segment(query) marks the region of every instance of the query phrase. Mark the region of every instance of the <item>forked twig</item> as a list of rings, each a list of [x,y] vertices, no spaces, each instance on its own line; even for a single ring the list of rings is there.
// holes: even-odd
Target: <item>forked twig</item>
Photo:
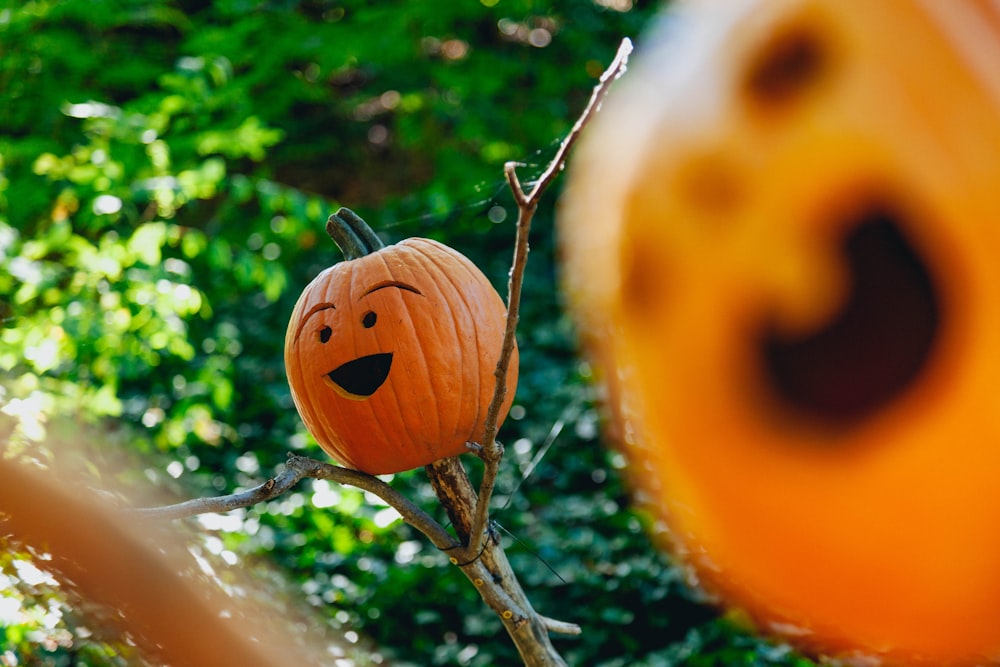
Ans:
[[[469,549],[476,552],[482,543],[489,519],[489,506],[503,452],[502,445],[496,441],[500,411],[506,397],[506,380],[515,344],[519,315],[522,286],[529,248],[528,240],[532,220],[542,195],[564,166],[569,151],[576,142],[585,126],[597,112],[612,83],[623,74],[633,48],[631,40],[624,38],[621,43],[614,59],[601,76],[593,91],[586,107],[560,145],[555,155],[529,192],[526,194],[516,173],[517,162],[507,162],[504,166],[504,173],[518,208],[514,256],[508,284],[508,311],[501,353],[495,372],[495,390],[486,416],[484,441],[476,451],[484,462],[484,472],[480,487],[472,529],[469,538]]]
[[[424,511],[386,483],[375,476],[289,453],[284,470],[257,487],[229,495],[194,499],[166,506],[135,509],[131,511],[142,516],[164,519],[177,519],[208,513],[224,512],[246,507],[274,498],[286,492],[304,478],[323,479],[355,487],[374,494],[399,512],[403,519],[422,533],[439,549],[447,550],[459,545],[448,531]]]

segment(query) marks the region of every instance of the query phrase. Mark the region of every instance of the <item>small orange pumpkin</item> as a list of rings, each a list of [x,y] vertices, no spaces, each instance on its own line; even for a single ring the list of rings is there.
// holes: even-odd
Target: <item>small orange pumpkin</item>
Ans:
[[[678,2],[658,43],[655,37],[610,97],[576,153],[560,216],[567,286],[581,325],[617,394],[618,426],[636,478],[670,529],[673,548],[727,604],[747,610],[760,626],[814,651],[881,656],[890,664],[993,664],[1000,656],[1000,291],[1000,10],[989,2],[790,0]]]
[[[342,207],[329,221],[326,229],[344,252],[345,260],[323,271],[305,288],[292,312],[285,339],[284,358],[293,400],[306,426],[324,450],[341,464],[373,475],[400,472],[468,451],[467,443],[482,440],[486,413],[494,391],[494,373],[500,354],[506,318],[506,306],[489,281],[471,261],[453,249],[430,239],[412,238],[387,247],[356,214]],[[507,377],[507,396],[500,415],[501,423],[511,405],[517,380],[518,356],[515,347]]]

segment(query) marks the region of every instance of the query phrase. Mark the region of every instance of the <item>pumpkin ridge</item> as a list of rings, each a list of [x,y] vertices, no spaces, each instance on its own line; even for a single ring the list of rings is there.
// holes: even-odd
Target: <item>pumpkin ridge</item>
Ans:
[[[476,355],[476,373],[475,377],[480,378],[479,384],[475,392],[475,430],[467,436],[470,441],[477,441],[482,439],[479,432],[485,421],[485,407],[483,398],[492,396],[492,388],[495,384],[495,362],[492,363],[493,368],[487,368],[487,377],[492,378],[493,382],[487,382],[487,388],[482,386],[482,370],[483,361],[480,355]],[[476,349],[483,349],[484,345],[483,336],[480,328],[481,322],[476,316],[476,311],[468,301],[463,291],[462,296],[463,305],[466,309],[473,324],[473,334],[475,338]],[[478,281],[478,277],[460,260],[458,263],[472,281]]]
[[[370,420],[381,434],[381,438],[374,438],[370,436],[367,440],[372,441],[392,442],[397,440],[398,434],[390,433],[386,430],[385,423],[380,417],[377,400],[370,399],[362,402]],[[363,469],[370,469],[369,461],[380,458],[381,453],[369,445],[363,448],[351,448],[361,454],[360,458],[364,461]],[[350,271],[350,283],[346,294],[350,300],[352,294],[358,293],[358,283],[363,272],[359,270]],[[348,326],[343,329],[350,332],[349,349],[357,349],[357,333],[354,327]],[[392,394],[395,401],[399,404],[390,380],[381,389],[386,390],[393,389]],[[360,259],[347,261],[364,261],[364,257]],[[369,256],[376,257],[377,253]],[[361,285],[362,290],[365,285]]]
[[[459,391],[460,403],[455,415],[450,433],[458,434],[460,431],[461,415],[465,412],[467,404],[471,401],[475,413],[474,424],[478,424],[481,417],[480,413],[479,386],[470,391],[466,384],[467,366],[469,362],[464,345],[459,345],[459,368],[461,372],[456,373],[459,379]],[[473,326],[476,331],[476,321],[472,311],[469,307],[465,293],[455,282],[450,271],[451,266],[445,267],[438,262],[438,258],[423,248],[411,246],[415,253],[425,262],[431,265],[436,272],[440,272],[454,293],[458,294],[461,304]],[[462,331],[453,313],[451,317],[451,325],[457,340],[461,340]],[[474,377],[478,378],[481,370],[480,365],[479,355],[474,355],[470,366],[474,365]],[[460,264],[452,254],[442,255],[449,260],[449,265]]]
[[[343,465],[356,468],[360,465],[355,456],[351,455],[350,449],[344,447],[338,435],[339,430],[336,425],[345,422],[345,416],[336,402],[321,400],[320,396],[306,391],[311,407],[310,414],[320,423],[325,442],[322,446],[335,450],[331,454]],[[336,282],[331,282],[324,283],[323,294],[323,301],[334,303],[337,299]]]
[[[435,408],[429,411],[436,415],[437,425],[435,437],[429,438],[430,442],[415,443],[413,437],[407,437],[407,449],[415,456],[419,456],[419,447],[413,447],[414,443],[428,447],[435,457],[439,456],[441,432],[441,417],[437,408],[437,399],[438,393],[434,384],[434,376],[424,354],[411,355],[411,362],[414,356],[419,361],[423,377],[422,381],[432,388],[430,395]],[[399,414],[405,417],[407,404],[412,403],[412,397],[408,396],[401,397],[393,390],[393,397]],[[384,255],[377,255],[378,259],[382,261],[388,275],[394,280],[401,278],[392,268],[386,260]],[[406,324],[410,331],[414,330],[415,324],[409,307],[404,300],[403,311],[409,321]],[[416,417],[420,420],[425,420],[430,417],[425,412],[418,409]],[[406,246],[397,246],[397,252],[402,251]],[[432,286],[437,290],[436,281],[431,281]],[[409,268],[407,263],[403,263],[403,268]],[[426,299],[430,296],[425,294]],[[407,385],[412,383],[408,380]]]
[[[325,410],[320,409],[311,392],[296,392],[293,396],[293,400],[305,403],[306,411],[299,410],[300,414],[309,414],[309,421],[314,421],[318,431],[323,435],[323,442],[319,443],[322,449],[330,448],[334,450],[331,454],[341,463],[352,466],[352,461],[344,453],[334,440],[329,437],[335,430],[331,428],[328,417]],[[303,357],[298,354],[293,355],[296,368],[299,377],[304,377],[306,370]],[[308,431],[313,432],[313,425],[303,418]]]
[[[479,431],[485,419],[485,410],[489,403],[483,404],[484,392],[486,396],[492,397],[492,388],[495,382],[495,367],[499,358],[500,348],[498,343],[497,349],[491,351],[490,356],[496,355],[497,359],[492,362],[493,368],[488,369],[488,377],[493,379],[485,389],[480,381],[474,392],[475,430],[467,435],[470,442],[481,437]],[[456,293],[460,295],[461,302],[472,323],[472,332],[475,339],[475,348],[483,351],[486,341],[481,328],[482,322],[477,316],[477,310],[468,300],[466,292],[455,280],[452,272],[441,269]],[[490,286],[492,291],[492,286],[486,278],[472,262],[456,251],[454,255],[449,256],[450,263],[462,271],[470,283],[477,284],[483,281]],[[481,355],[476,354],[474,359],[476,368],[474,377],[482,378],[482,362]],[[497,295],[502,304],[504,300]],[[507,309],[503,303],[505,315]],[[455,328],[457,333],[462,333]]]
[[[447,286],[450,296],[449,320],[448,326],[454,339],[459,342],[458,355],[454,374],[458,382],[457,407],[453,412],[447,432],[450,440],[461,436],[463,445],[469,440],[461,427],[471,419],[478,419],[475,409],[478,388],[469,386],[468,377],[474,373],[479,376],[478,355],[474,354],[470,355],[466,345],[462,343],[462,327],[459,320],[459,315],[474,322],[465,302],[464,294],[458,287],[452,277],[454,255],[456,251],[426,239],[421,239],[421,243],[410,247],[426,270],[436,276],[439,284]]]
[[[490,288],[490,295],[498,303],[502,314],[498,327],[497,338],[489,356],[488,381],[486,387],[480,390],[484,393],[485,401],[481,399],[477,406],[483,429],[485,425],[485,419],[495,391],[496,371],[501,356],[506,327],[506,319],[508,312],[507,302],[495,288],[484,273],[466,257],[460,255],[461,263],[472,279],[484,281]],[[514,344],[504,380],[507,391],[500,411],[497,416],[497,426],[503,425],[516,394],[519,359],[519,351],[515,337]],[[485,331],[476,326],[476,345],[479,350],[485,345],[488,350]],[[475,437],[481,437],[478,432]]]
[[[309,297],[308,289],[301,294],[294,307],[286,333],[284,349],[284,354],[286,373],[289,377],[303,377],[305,372],[302,355],[292,353],[293,349],[297,343],[298,337],[291,333],[301,328],[302,309],[301,304]],[[302,417],[307,431],[313,433],[312,428],[305,416],[309,414],[310,420],[315,413],[313,402],[308,392],[301,392],[291,391],[294,406]]]

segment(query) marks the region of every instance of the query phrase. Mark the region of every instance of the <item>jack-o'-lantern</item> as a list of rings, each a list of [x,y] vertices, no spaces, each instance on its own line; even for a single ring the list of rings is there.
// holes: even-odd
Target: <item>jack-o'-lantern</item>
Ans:
[[[616,429],[639,485],[669,529],[671,547],[724,603],[743,609],[766,632],[781,634],[809,651],[879,656],[890,663],[979,664],[1000,658],[1000,11],[989,2],[786,0],[680,2],[608,99],[574,156],[559,218],[567,289],[584,339],[613,391]]]
[[[487,410],[494,391],[494,374],[501,350],[507,307],[484,274],[467,257],[436,241],[415,237],[387,247],[360,217],[343,208],[330,218],[327,230],[344,252],[345,260],[323,271],[306,287],[295,306],[288,325],[283,353],[293,400],[308,430],[327,453],[344,465],[373,475],[404,471],[468,451],[467,444],[482,440]],[[517,380],[517,351],[515,346],[507,376],[507,394],[500,415],[501,423],[512,401]]]

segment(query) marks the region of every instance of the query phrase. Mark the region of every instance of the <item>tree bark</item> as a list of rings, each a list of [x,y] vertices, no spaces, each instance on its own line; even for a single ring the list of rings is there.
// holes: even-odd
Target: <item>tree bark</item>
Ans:
[[[526,667],[565,667],[566,663],[552,645],[545,621],[533,608],[513,572],[500,541],[492,527],[487,525],[479,553],[469,553],[470,531],[474,523],[474,514],[478,498],[465,469],[456,456],[425,466],[431,483],[464,547],[452,549],[451,561],[460,568],[473,584],[486,604],[497,614],[515,645]]]

